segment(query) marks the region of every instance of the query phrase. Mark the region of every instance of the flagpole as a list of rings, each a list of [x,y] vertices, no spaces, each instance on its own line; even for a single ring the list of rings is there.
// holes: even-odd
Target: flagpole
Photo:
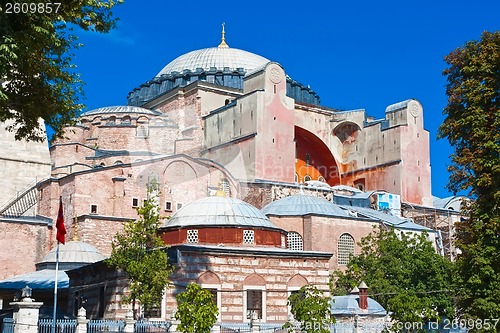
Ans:
[[[52,329],[52,333],[55,333],[56,323],[56,319],[57,299],[58,279],[59,254],[59,241],[56,248],[56,257],[55,276],[54,295],[54,303],[53,316]]]
[[[56,261],[55,272],[54,295],[54,306],[53,313],[52,332],[50,333],[55,333],[56,327],[56,321],[57,299],[58,280],[59,258],[59,243],[65,244],[65,238],[66,230],[64,224],[63,206],[62,201],[62,196],[60,196],[59,205],[58,215],[56,223],[56,230],[57,228],[56,237],[57,242],[56,251]]]

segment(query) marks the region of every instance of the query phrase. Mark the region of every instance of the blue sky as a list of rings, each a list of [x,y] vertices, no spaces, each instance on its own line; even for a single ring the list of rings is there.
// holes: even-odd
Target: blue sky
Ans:
[[[435,196],[445,197],[451,194],[445,189],[449,176],[446,170],[452,150],[446,140],[437,140],[437,128],[443,120],[442,111],[448,101],[445,92],[446,79],[441,74],[446,65],[442,57],[469,40],[477,40],[484,30],[494,31],[500,29],[500,1],[428,0],[416,1],[211,1],[127,0],[113,11],[120,19],[117,29],[106,35],[86,32],[78,33],[84,46],[75,53],[74,61],[85,82],[85,103],[89,110],[100,107],[125,104],[127,94],[134,88],[152,78],[171,60],[189,51],[219,45],[221,35],[221,23],[225,22],[227,43],[232,47],[255,53],[281,64],[292,78],[310,87],[318,93],[324,106],[343,109],[366,109],[367,113],[381,119],[388,105],[411,98],[419,99],[424,108],[424,125],[431,137],[432,192]]]

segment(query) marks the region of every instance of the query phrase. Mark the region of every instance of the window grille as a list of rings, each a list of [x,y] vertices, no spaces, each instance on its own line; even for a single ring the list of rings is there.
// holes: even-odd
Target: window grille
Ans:
[[[339,239],[338,244],[338,264],[341,265],[346,265],[349,261],[351,255],[354,255],[354,240],[352,236],[348,234],[342,234]]]
[[[198,243],[198,230],[196,229],[194,230],[187,230],[187,242],[190,243]]]
[[[243,243],[246,244],[254,244],[254,231],[252,230],[244,230],[243,233]]]
[[[293,250],[302,251],[303,249],[303,242],[302,238],[300,234],[296,232],[289,232],[287,235],[287,237],[288,249]]]

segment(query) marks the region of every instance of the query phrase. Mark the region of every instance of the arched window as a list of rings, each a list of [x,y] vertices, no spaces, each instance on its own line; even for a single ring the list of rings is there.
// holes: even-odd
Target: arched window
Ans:
[[[311,176],[307,175],[304,177],[304,181],[310,181],[312,179]]]
[[[224,192],[226,196],[226,197],[230,197],[230,187],[229,182],[226,178],[222,178],[221,181],[221,185],[222,189]]]
[[[319,176],[318,180],[322,182],[326,182],[325,178],[323,176]]]
[[[129,116],[123,116],[121,122],[121,124],[127,125],[131,124],[131,117]]]
[[[337,256],[338,264],[341,265],[346,265],[349,261],[351,255],[354,255],[354,240],[352,236],[349,234],[345,233],[340,236],[340,237],[338,241],[338,252]]]
[[[294,179],[295,183],[298,183],[299,179],[299,177],[297,173],[295,173]]]
[[[300,234],[296,232],[288,232],[287,235],[287,244],[288,249],[293,250],[302,251],[303,249],[303,240]]]

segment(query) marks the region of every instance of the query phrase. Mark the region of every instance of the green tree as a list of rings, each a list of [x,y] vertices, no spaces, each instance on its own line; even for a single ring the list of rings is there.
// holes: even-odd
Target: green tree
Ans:
[[[165,245],[158,233],[158,229],[162,223],[158,212],[156,184],[149,184],[148,189],[148,197],[143,206],[138,209],[138,213],[142,218],[126,223],[123,231],[115,235],[112,245],[112,252],[108,262],[111,266],[122,269],[126,272],[130,282],[129,290],[130,294],[123,298],[124,303],[132,303],[134,315],[136,317],[135,303],[137,299],[142,304],[146,312],[161,305],[162,297],[165,289],[169,284],[169,276],[173,270],[168,261]]]
[[[293,322],[288,322],[283,326],[290,332],[295,332],[295,328],[299,328],[301,332],[313,333],[311,332],[330,333],[330,325],[335,322],[334,318],[330,316],[330,302],[331,298],[324,296],[323,292],[312,285],[305,285],[296,293],[291,294],[288,299],[288,304],[290,305],[293,316],[299,327],[296,327]]]
[[[469,41],[462,47],[455,50],[444,58],[449,67],[442,72],[447,78],[446,93],[448,97],[448,103],[443,112],[445,119],[439,130],[439,137],[448,139],[454,149],[448,169],[451,173],[448,188],[454,192],[468,191],[472,201],[464,203],[463,215],[464,219],[456,225],[456,245],[461,251],[457,260],[457,283],[460,287],[458,300],[459,314],[465,318],[486,319],[500,318],[500,157],[500,31],[492,33],[484,31],[479,41]]]
[[[79,99],[83,96],[82,81],[75,71],[71,52],[80,46],[73,32],[74,26],[85,30],[106,33],[116,25],[116,19],[112,14],[112,8],[124,0],[110,0],[46,1],[29,2],[17,0],[9,1],[1,0],[0,8],[0,121],[14,120],[8,129],[15,132],[16,139],[41,140],[45,139],[44,133],[40,130],[38,121],[40,117],[44,119],[45,123],[53,128],[57,136],[61,136],[64,125],[72,122],[73,118],[83,109]]]
[[[176,297],[178,304],[178,308],[175,314],[175,319],[179,320],[180,322],[177,329],[184,333],[210,333],[211,329],[217,320],[218,313],[218,309],[213,299],[213,296],[211,292],[194,283],[190,283],[187,287],[186,291],[179,293]]]
[[[375,231],[361,240],[360,244],[362,249],[360,254],[352,257],[347,266],[346,272],[336,271],[332,274],[331,284],[332,294],[337,295],[345,295],[354,287],[364,280],[369,287],[369,292],[386,310],[391,312],[392,319],[397,323],[414,323],[421,322],[423,326],[429,321],[435,322],[445,316],[451,319],[454,315],[454,306],[450,290],[452,281],[452,263],[437,253],[432,245],[426,238],[427,234],[415,235],[409,235],[380,227]]]

